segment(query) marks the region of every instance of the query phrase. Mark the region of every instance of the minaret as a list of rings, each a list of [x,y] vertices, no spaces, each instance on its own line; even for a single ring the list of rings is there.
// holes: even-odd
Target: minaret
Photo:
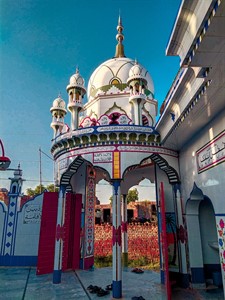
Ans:
[[[122,33],[123,30],[122,21],[121,17],[119,16],[117,29],[118,33],[116,36],[116,38],[118,42],[117,47],[116,45],[116,50],[115,57],[125,57],[124,51],[124,47],[122,43],[123,39],[124,39],[124,35]]]
[[[135,65],[130,69],[129,73],[129,77],[127,81],[128,86],[129,84],[130,90],[130,94],[129,101],[133,106],[134,115],[133,116],[133,123],[136,125],[143,125],[142,122],[142,110],[146,101],[145,89],[147,88],[147,81],[145,78],[145,74],[141,74],[145,71],[144,70],[135,60]]]
[[[75,74],[70,77],[70,82],[68,86],[67,87],[67,91],[69,98],[67,107],[68,109],[71,113],[71,128],[72,130],[76,130],[78,128],[79,124],[79,112],[83,109],[83,105],[82,100],[85,94],[86,94],[86,90],[85,85],[84,87],[85,82],[83,78],[79,73],[79,69],[77,68]]]
[[[21,194],[22,188],[22,186],[24,179],[22,179],[22,170],[20,169],[20,165],[18,165],[18,170],[17,168],[14,172],[14,177],[8,179],[12,180],[11,181],[10,188],[8,195],[9,199],[8,210],[8,214],[7,221],[3,230],[3,237],[2,242],[3,240],[1,251],[0,249],[0,254],[5,257],[5,262],[8,266],[9,265],[11,264],[10,257],[14,255],[15,246],[16,238],[16,234],[15,236],[17,226],[18,214],[20,210],[21,199],[22,193]]]
[[[20,163],[18,166],[18,169],[15,169],[14,173],[14,177],[13,178],[9,178],[11,181],[9,195],[10,196],[16,197],[21,196],[22,184],[24,180],[23,178],[22,180],[22,170],[20,168]]]
[[[60,94],[53,102],[53,104],[50,110],[52,114],[52,118],[51,127],[53,128],[54,132],[54,137],[55,139],[57,135],[61,133],[64,126],[64,118],[67,112],[65,106],[66,108],[66,104],[65,101],[61,98]]]

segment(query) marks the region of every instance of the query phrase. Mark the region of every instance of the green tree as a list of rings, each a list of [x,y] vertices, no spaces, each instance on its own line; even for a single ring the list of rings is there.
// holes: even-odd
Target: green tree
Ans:
[[[111,195],[109,199],[110,203],[111,204],[112,204],[113,196]]]
[[[26,190],[26,195],[30,196],[31,197],[35,196],[35,191],[33,189],[29,188]]]
[[[58,192],[59,190],[60,189],[53,184],[49,184],[51,185],[47,185],[46,188],[48,191],[49,192]]]
[[[131,203],[129,202],[134,202],[138,200],[138,192],[137,188],[133,188],[135,189],[131,189],[128,191],[127,200],[127,204]],[[111,205],[112,203],[113,197],[112,195],[109,199],[110,203]],[[121,196],[121,201],[122,199],[122,194]]]
[[[130,189],[128,192],[127,199],[127,203],[134,202],[138,200],[138,192],[137,188],[133,188],[135,189]]]
[[[35,195],[40,194],[47,188],[45,186],[41,184],[41,185],[36,186],[34,190],[35,191]]]
[[[30,188],[27,189],[26,192],[27,195],[33,197],[36,195],[41,194],[44,190],[48,190],[50,192],[54,192],[54,191],[58,192],[59,190],[60,189],[53,184],[51,184],[46,186],[42,185],[37,185],[34,189]]]

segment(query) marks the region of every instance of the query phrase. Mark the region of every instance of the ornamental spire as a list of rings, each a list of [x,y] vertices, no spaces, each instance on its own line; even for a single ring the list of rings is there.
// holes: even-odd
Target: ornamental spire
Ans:
[[[116,38],[118,42],[118,44],[116,46],[116,50],[115,57],[125,57],[124,51],[124,47],[122,43],[123,39],[124,39],[124,35],[122,34],[123,28],[122,24],[122,20],[120,16],[120,14],[118,20],[118,24],[117,28],[118,34],[117,33]]]

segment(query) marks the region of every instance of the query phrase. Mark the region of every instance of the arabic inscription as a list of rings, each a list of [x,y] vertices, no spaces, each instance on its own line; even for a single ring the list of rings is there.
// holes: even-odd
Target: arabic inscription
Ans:
[[[200,173],[224,161],[225,161],[225,132],[222,132],[222,133],[208,143],[202,148],[196,152],[197,156],[198,172]]]
[[[40,205],[30,204],[31,205],[27,205],[29,204],[25,205],[24,215],[24,219],[23,223],[26,224],[36,223],[40,223],[41,217],[41,209]]]

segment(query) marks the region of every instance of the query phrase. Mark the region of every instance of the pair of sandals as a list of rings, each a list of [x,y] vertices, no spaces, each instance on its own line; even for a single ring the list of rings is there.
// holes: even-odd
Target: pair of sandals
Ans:
[[[135,268],[131,271],[138,274],[144,273],[145,272],[141,269],[139,268]]]
[[[96,293],[98,297],[101,297],[109,294],[110,286],[112,285],[108,285],[106,288],[106,290],[102,289],[103,288],[96,286],[90,285],[87,287],[87,291],[88,289],[90,293]]]

